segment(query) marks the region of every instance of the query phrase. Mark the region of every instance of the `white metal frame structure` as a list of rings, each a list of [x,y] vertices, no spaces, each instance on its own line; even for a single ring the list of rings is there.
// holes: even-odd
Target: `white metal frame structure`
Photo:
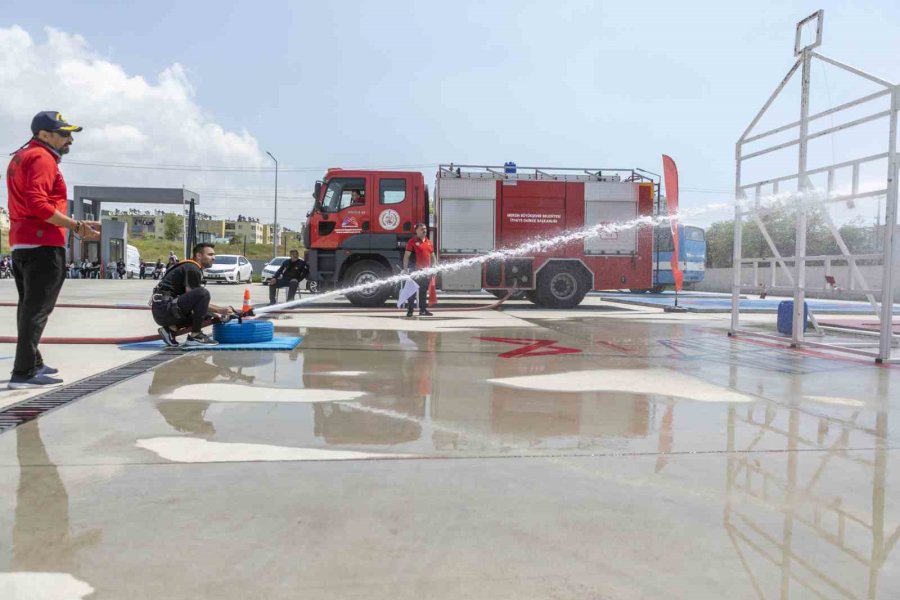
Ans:
[[[729,335],[744,335],[786,340],[782,337],[740,328],[740,296],[742,291],[759,291],[759,282],[755,279],[752,286],[743,282],[742,271],[745,266],[758,269],[759,258],[743,259],[742,254],[742,228],[745,217],[756,224],[772,253],[773,285],[766,291],[791,293],[794,301],[791,346],[808,346],[832,349],[873,358],[879,363],[899,361],[891,358],[891,348],[897,337],[893,332],[893,293],[892,268],[895,262],[894,239],[897,224],[898,186],[897,120],[900,107],[900,86],[813,51],[821,44],[824,11],[820,10],[797,24],[795,43],[796,61],[736,143],[735,212],[731,325]],[[828,266],[832,260],[847,261],[852,281],[851,290],[829,290],[829,296],[845,299],[866,296],[880,322],[877,345],[849,342],[823,343],[805,339],[804,305],[807,291],[807,261],[823,259]],[[874,258],[871,254],[852,254],[829,212],[834,203],[886,198],[882,251],[877,255],[882,265],[882,284],[880,289],[871,288],[857,265],[857,261]],[[807,164],[808,142],[818,138],[878,120],[887,121],[887,151],[846,161],[809,169]],[[815,114],[809,114],[811,64],[814,58],[884,88]],[[781,186],[796,182],[796,202],[797,218],[795,256],[782,256],[760,217],[764,193],[778,194]],[[801,76],[800,119],[760,133],[753,133],[754,129],[799,69]],[[750,159],[797,146],[797,172],[749,183],[742,178],[742,165]],[[825,220],[842,254],[823,257],[806,257],[808,201],[814,199],[825,207]],[[859,175],[861,166],[886,160],[888,164],[884,188],[860,192]],[[798,135],[786,142],[773,144],[751,152],[745,152],[745,145],[798,129]],[[851,169],[852,184],[850,193],[837,193],[835,189],[835,172],[842,169]],[[816,28],[816,41],[801,47],[801,30],[814,20]],[[838,123],[809,134],[810,123],[827,116]],[[889,97],[890,107],[886,110],[871,107],[871,101]],[[809,177],[827,176],[827,189],[816,188]],[[775,285],[775,264],[789,283],[788,287]],[[817,332],[823,333],[811,310],[810,319]],[[841,113],[855,108],[852,119]]]

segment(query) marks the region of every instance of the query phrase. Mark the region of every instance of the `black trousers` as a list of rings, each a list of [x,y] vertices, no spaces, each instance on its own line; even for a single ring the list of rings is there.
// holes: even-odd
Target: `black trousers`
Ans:
[[[413,273],[411,276],[418,286],[419,287],[418,294],[411,297],[407,302],[407,314],[412,314],[417,303],[417,295],[418,297],[419,312],[423,313],[427,311],[428,303],[427,303],[430,278],[429,276],[417,276]]]
[[[180,328],[190,325],[192,333],[198,333],[202,330],[204,319],[207,317],[210,303],[210,293],[205,287],[198,287],[190,290],[180,296],[153,303],[151,309],[154,320],[159,326],[175,326]]]
[[[41,337],[50,315],[54,308],[65,278],[65,249],[61,247],[42,246],[34,249],[21,249],[13,251],[13,272],[18,294],[17,317],[17,344],[13,372],[15,376],[32,377],[43,365],[43,360],[38,348]]]
[[[287,280],[282,278],[277,280],[275,284],[269,286],[269,296],[270,304],[274,304],[276,301],[277,288],[288,287],[288,299],[289,301],[294,299],[300,283],[300,280],[296,279]]]

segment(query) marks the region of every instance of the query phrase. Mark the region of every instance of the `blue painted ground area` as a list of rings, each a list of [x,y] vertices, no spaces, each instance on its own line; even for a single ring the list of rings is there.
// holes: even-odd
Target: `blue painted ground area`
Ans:
[[[684,292],[679,294],[678,305],[691,312],[702,313],[726,313],[731,311],[731,296],[724,294],[715,294],[695,292]],[[601,299],[605,301],[642,306],[663,308],[674,305],[675,295],[671,291],[660,294],[636,294],[612,292],[600,294]],[[852,302],[816,299],[808,299],[807,303],[810,310],[816,313],[859,315],[873,313],[871,305],[865,302]],[[742,297],[740,303],[741,311],[749,313],[777,313],[778,304],[787,298],[779,297],[770,297],[765,299]],[[900,305],[894,304],[894,314],[900,314]]]

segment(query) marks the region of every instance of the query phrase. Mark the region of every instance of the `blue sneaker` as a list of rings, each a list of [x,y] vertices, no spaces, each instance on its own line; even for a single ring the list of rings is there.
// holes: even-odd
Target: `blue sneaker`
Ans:
[[[38,370],[37,374],[42,375],[55,375],[59,373],[59,370],[44,364]]]
[[[20,389],[33,389],[50,388],[63,383],[62,379],[50,377],[42,374],[36,374],[29,378],[13,375],[6,388],[15,390]]]

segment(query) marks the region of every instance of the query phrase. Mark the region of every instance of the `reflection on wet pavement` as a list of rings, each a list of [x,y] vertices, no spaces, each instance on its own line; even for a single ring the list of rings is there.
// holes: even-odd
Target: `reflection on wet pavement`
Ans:
[[[374,454],[349,451],[283,447],[270,445],[211,442],[203,439],[171,437],[159,437],[137,440],[137,446],[155,453],[168,461],[188,463],[231,462],[329,460],[360,460],[374,458],[404,458],[408,455]]]
[[[33,427],[23,428],[16,435],[17,457],[21,465],[43,465],[43,468],[23,469],[19,479],[13,534],[12,566],[14,571],[49,571],[70,572],[75,565],[77,553],[81,548],[96,544],[100,537],[100,530],[92,529],[73,534],[69,516],[69,498],[57,467],[50,462],[36,420]]]
[[[894,554],[900,527],[895,431],[890,429],[900,371],[840,357],[787,351],[726,337],[714,322],[635,322],[589,317],[462,331],[303,327],[303,344],[290,353],[197,352],[0,436],[0,466],[9,474],[0,484],[0,542],[0,571],[67,573],[97,589],[98,597],[247,597],[251,591],[264,597],[451,597],[896,598],[900,585],[900,563]],[[122,555],[122,546],[140,548],[142,557],[164,557],[185,544],[205,558],[170,580],[163,560],[154,560],[130,580],[121,576],[139,557]]]

